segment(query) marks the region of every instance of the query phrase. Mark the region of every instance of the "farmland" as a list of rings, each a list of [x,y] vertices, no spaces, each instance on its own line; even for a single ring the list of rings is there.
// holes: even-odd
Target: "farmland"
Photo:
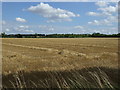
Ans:
[[[64,76],[71,72],[72,69],[74,73],[74,70],[78,71],[83,70],[82,72],[89,72],[83,69],[90,69],[90,70],[93,68],[101,68],[107,72],[107,76],[108,74],[115,80],[112,80],[116,83],[115,81],[117,76],[114,79],[114,71],[116,72],[118,68],[118,39],[116,38],[39,38],[41,39],[35,38],[34,39],[28,38],[3,38],[2,41],[2,66],[3,80],[7,80],[9,79],[13,80],[13,78],[11,79],[12,76],[13,75],[16,73],[21,71],[25,73],[29,73],[29,74],[33,72],[42,72],[42,74],[41,77],[38,77],[39,81],[40,79],[40,78],[44,79],[46,74],[44,73],[43,72],[60,72],[64,74]],[[3,85],[4,85],[9,87],[9,83],[4,81],[3,81]],[[37,85],[36,83],[33,87]],[[93,69],[94,70],[98,71],[96,70],[98,69]],[[61,86],[63,85],[59,85],[57,86]],[[29,77],[31,76],[29,75],[28,75]],[[51,77],[46,77],[49,78]]]

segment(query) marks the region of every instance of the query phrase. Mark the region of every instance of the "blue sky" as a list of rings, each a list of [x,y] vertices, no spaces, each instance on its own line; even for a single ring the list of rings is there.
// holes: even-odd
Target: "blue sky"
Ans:
[[[46,34],[61,33],[74,33],[78,34],[92,33],[96,32],[108,34],[116,33],[118,32],[117,27],[117,3],[111,3],[100,1],[102,2],[42,2],[36,3],[38,2],[3,2],[2,5],[2,18],[3,32],[5,32],[9,34],[16,33],[42,33]]]

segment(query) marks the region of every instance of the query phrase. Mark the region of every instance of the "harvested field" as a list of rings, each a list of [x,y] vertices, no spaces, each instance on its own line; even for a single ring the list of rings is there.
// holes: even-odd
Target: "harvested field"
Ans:
[[[43,85],[39,82],[37,81],[35,82],[35,77],[30,76],[31,75],[36,75],[38,80],[44,79],[43,84],[46,78],[53,83],[52,81],[55,80],[56,74],[57,76],[57,81],[60,82],[59,78],[64,78],[64,83],[71,82],[67,79],[66,75],[67,76],[72,79],[74,75],[73,75],[76,71],[77,73],[76,75],[80,76],[78,74],[78,72],[81,76],[82,74],[79,73],[88,73],[86,75],[88,74],[90,68],[90,72],[99,72],[103,72],[102,77],[104,72],[107,75],[104,77],[110,78],[111,83],[111,87],[117,83],[117,75],[116,71],[118,70],[118,39],[116,38],[38,38],[33,39],[31,38],[13,38],[15,39],[9,38],[5,38],[3,39],[2,40],[2,56],[3,54],[2,60],[3,66],[2,64],[3,72],[2,70],[3,76],[3,86],[6,87],[18,87],[19,85],[18,86],[14,86],[14,78],[12,76],[21,72],[25,74],[25,77],[29,76],[30,78],[35,83],[29,86],[36,87],[46,87],[44,86],[53,87],[73,87],[71,86],[69,85],[73,85],[74,88],[75,86],[72,84],[67,84],[66,86],[60,85],[62,84],[50,85],[48,82],[48,85]],[[100,81],[98,88],[99,87],[104,87],[104,85],[102,86],[100,83],[104,84]],[[91,85],[90,87],[97,87],[97,85],[93,86]],[[51,76],[50,72],[54,74],[55,75]],[[75,77],[73,81],[76,79],[77,81],[77,76]],[[26,87],[24,85],[20,84],[20,86]],[[7,82],[5,81],[9,79],[10,82]],[[48,72],[48,76],[45,76],[47,72]],[[92,80],[90,80],[86,78],[88,82]],[[97,69],[95,68],[100,68],[100,71]],[[71,71],[73,74],[69,74]],[[88,87],[90,86],[88,85],[84,87]],[[84,75],[86,74],[83,74],[83,76],[88,77]],[[12,83],[11,82],[13,82],[11,85],[8,83]],[[115,70],[115,74],[111,75],[113,74]],[[88,69],[89,70],[84,70],[84,69]],[[39,86],[38,83],[41,84]],[[83,79],[80,80],[84,81]],[[27,79],[26,78],[24,79],[29,80]],[[29,83],[25,84],[28,85],[28,84]],[[55,76],[54,78],[52,77]]]

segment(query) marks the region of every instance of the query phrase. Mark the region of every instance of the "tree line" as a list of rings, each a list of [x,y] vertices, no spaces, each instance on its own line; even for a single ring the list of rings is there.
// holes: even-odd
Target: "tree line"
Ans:
[[[95,33],[91,34],[40,34],[34,33],[36,34],[7,34],[4,32],[0,34],[0,37],[5,38],[78,38],[91,37],[120,37],[120,33],[116,34],[108,34],[110,35],[106,34]]]

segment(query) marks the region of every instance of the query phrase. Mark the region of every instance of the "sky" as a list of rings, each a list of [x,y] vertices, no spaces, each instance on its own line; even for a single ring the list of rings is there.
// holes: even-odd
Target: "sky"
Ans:
[[[108,2],[100,1],[98,2],[3,2],[2,5],[2,32],[6,32],[8,34],[18,34],[16,33],[25,34],[32,33],[51,34],[57,34],[55,33],[64,34],[68,33],[70,34],[74,33],[75,34],[89,34],[94,33],[113,34],[118,33],[118,22],[117,18],[118,6],[116,2]]]
[[[0,1],[5,2],[94,2],[99,1],[97,0],[0,0]],[[113,2],[119,2],[119,0],[99,0],[100,1]]]

